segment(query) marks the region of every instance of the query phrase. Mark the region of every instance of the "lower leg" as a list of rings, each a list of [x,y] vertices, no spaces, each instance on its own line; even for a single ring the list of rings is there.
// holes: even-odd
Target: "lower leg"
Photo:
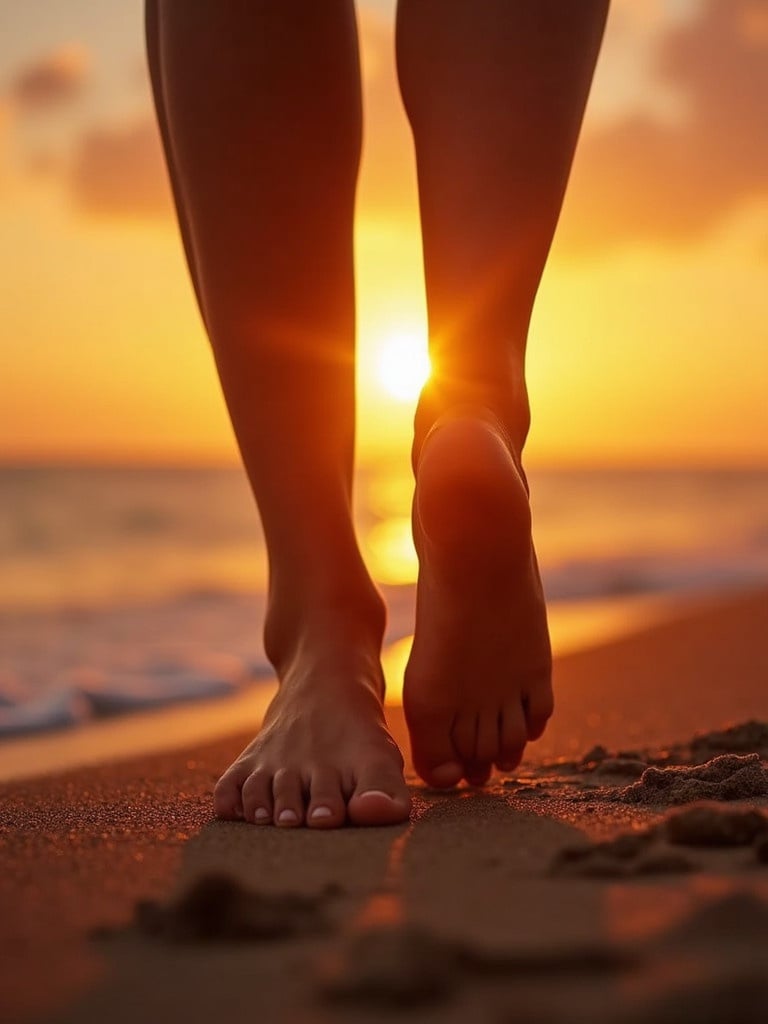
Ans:
[[[527,740],[539,736],[552,710],[551,663],[544,600],[531,539],[527,487],[520,460],[530,420],[524,370],[527,333],[537,289],[557,222],[607,14],[608,0],[485,0],[481,5],[459,0],[399,0],[397,50],[401,88],[415,138],[433,374],[417,407],[414,444],[415,471],[414,534],[420,558],[416,634],[406,677],[405,696],[416,765],[427,780],[448,786],[463,776],[478,783],[488,777],[492,763],[512,768],[520,759]]]
[[[527,434],[528,408],[524,377],[525,344],[534,301],[559,214],[608,9],[608,0],[486,0],[478,5],[461,0],[399,0],[397,37],[400,84],[413,132],[417,161],[435,399],[478,398],[497,407],[519,447]],[[426,394],[417,418],[417,444],[435,416]]]
[[[372,823],[402,819],[409,808],[398,754],[384,727],[379,653],[384,623],[383,605],[362,561],[355,538],[351,509],[354,414],[354,316],[352,222],[361,130],[356,30],[352,0],[197,3],[161,0],[157,9],[157,46],[150,51],[160,118],[186,247],[231,419],[262,519],[270,566],[269,601],[264,643],[282,683],[260,734],[223,777],[215,793],[218,814],[288,824],[340,825],[345,818]]]

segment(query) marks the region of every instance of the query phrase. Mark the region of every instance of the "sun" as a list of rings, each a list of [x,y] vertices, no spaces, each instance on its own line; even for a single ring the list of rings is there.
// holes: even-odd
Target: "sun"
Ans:
[[[429,376],[431,368],[424,337],[418,332],[402,330],[389,334],[382,339],[377,353],[375,371],[377,384],[388,396],[399,401],[411,401],[417,398],[421,389]]]

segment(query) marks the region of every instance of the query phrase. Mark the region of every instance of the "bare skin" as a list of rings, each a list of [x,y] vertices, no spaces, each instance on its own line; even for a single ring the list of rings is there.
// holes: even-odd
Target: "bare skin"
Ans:
[[[358,629],[350,629],[351,614],[336,612],[313,624],[305,621],[297,649],[279,665],[280,688],[267,713],[261,731],[220,779],[213,796],[217,816],[288,827],[336,828],[348,821],[356,825],[393,824],[408,818],[411,800],[403,779],[403,757],[386,728],[383,711],[384,682],[379,659],[381,636],[373,634],[363,643]]]
[[[216,1],[148,0],[147,40],[156,106],[188,263],[234,429],[261,517],[271,569],[264,645],[281,685],[261,732],[222,777],[214,793],[216,815],[284,827],[388,824],[408,818],[411,798],[402,775],[402,758],[384,724],[380,649],[384,626],[384,607],[357,546],[351,510],[354,431],[354,334],[353,213],[361,139],[360,73],[353,0]]]
[[[502,771],[512,771],[521,761],[526,742],[540,737],[552,712],[551,658],[544,599],[532,542],[527,487],[504,433],[490,417],[459,410],[440,419],[427,438],[418,458],[413,513],[413,528],[420,564],[417,594],[416,632],[405,678],[404,702],[417,772],[433,787],[453,787],[463,778],[476,787],[486,783],[494,764]]]
[[[540,736],[553,709],[550,650],[543,594],[532,539],[528,492],[521,461],[530,420],[524,368],[526,341],[534,301],[557,222],[607,14],[607,0],[485,0],[481,5],[459,0],[399,0],[396,50],[401,89],[413,132],[417,164],[433,377],[421,396],[415,420],[413,530],[419,561],[415,639],[405,677],[404,701],[416,769],[431,786],[450,787],[464,779],[477,786],[486,782],[494,765],[507,772],[519,765],[526,743]]]
[[[282,827],[393,824],[407,819],[411,804],[400,753],[385,726],[381,661],[384,606],[359,553],[352,516],[352,474],[355,420],[353,218],[362,124],[357,34],[353,0],[203,1],[147,0],[147,41],[155,102],[188,265],[234,429],[263,525],[270,569],[265,648],[281,684],[260,732],[223,775],[214,793],[217,816]],[[416,636],[406,678],[406,707],[417,769],[428,783],[484,782],[493,766],[515,767],[527,740],[539,735],[552,708],[546,623],[520,458],[529,422],[523,357],[531,310],[559,211],[605,19],[607,0],[484,0],[401,0],[398,15],[398,70],[416,145],[434,381],[422,396],[416,416],[414,534],[420,558]]]

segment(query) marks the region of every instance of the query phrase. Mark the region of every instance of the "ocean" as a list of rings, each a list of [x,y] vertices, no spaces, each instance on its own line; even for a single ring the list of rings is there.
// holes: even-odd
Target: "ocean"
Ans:
[[[260,638],[267,568],[258,520],[243,472],[234,468],[129,468],[10,466],[0,468],[0,737],[72,726],[90,719],[236,692],[271,676]],[[537,549],[550,610],[583,608],[640,597],[688,595],[768,583],[768,470],[543,469],[530,472]],[[387,644],[411,634],[416,563],[409,537],[410,476],[407,465],[383,460],[361,467],[356,482],[356,525],[366,560],[385,593],[390,611]]]

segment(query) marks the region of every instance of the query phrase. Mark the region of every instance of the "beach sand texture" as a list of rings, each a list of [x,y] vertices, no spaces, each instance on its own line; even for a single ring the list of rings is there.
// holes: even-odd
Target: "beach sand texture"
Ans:
[[[211,820],[211,791],[218,773],[243,744],[245,735],[186,750],[4,785],[0,790],[0,1018],[64,1022],[377,1021],[602,1022],[764,1022],[768,1000],[768,725],[768,591],[756,591],[710,602],[638,634],[559,659],[556,666],[557,713],[545,738],[513,778],[498,778],[485,792],[430,793],[414,781],[415,811],[409,826],[328,832],[280,830]],[[406,743],[402,714],[392,707],[389,716],[398,741]],[[751,726],[718,734],[730,722]]]

